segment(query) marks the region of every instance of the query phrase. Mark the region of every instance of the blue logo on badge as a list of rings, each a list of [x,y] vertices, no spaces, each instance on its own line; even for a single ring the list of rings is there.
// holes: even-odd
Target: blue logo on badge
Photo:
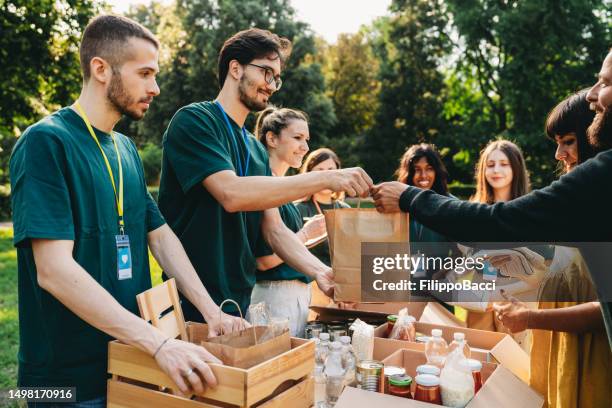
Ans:
[[[118,261],[119,269],[127,269],[131,267],[129,247],[121,247],[119,248],[118,249]]]

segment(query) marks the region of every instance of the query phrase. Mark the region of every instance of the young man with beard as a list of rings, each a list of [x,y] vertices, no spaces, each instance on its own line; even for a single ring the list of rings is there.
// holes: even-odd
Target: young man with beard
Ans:
[[[508,202],[491,205],[472,203],[450,199],[432,192],[395,182],[382,183],[372,189],[377,209],[382,213],[404,211],[426,226],[455,240],[464,241],[497,241],[512,242],[529,241],[577,243],[589,268],[592,279],[597,289],[609,341],[612,347],[612,313],[610,300],[612,300],[612,257],[609,246],[595,243],[612,243],[612,215],[609,204],[612,200],[612,190],[610,186],[612,171],[612,139],[610,118],[612,109],[612,50],[610,50],[602,65],[597,82],[586,95],[596,116],[588,132],[591,143],[599,147],[608,149],[582,164],[549,186]],[[573,331],[580,316],[579,310],[574,318],[565,319],[568,331]],[[552,320],[538,321],[537,328],[564,331],[558,327],[550,327]],[[534,322],[538,317],[537,311],[530,311],[529,321]]]
[[[265,239],[271,249],[293,268],[316,279],[320,288],[329,294],[334,290],[332,270],[314,257],[284,224],[276,207],[322,190],[345,191],[352,196],[368,194],[372,182],[364,171],[357,168],[306,174],[287,177],[272,177],[266,150],[243,126],[249,112],[265,110],[270,96],[280,88],[282,64],[290,53],[290,42],[267,31],[255,28],[239,32],[226,41],[221,50],[218,62],[220,91],[216,100],[194,103],[182,108],[174,115],[163,138],[164,149],[159,197],[160,209],[180,239],[199,275],[216,302],[233,298],[246,313],[255,282],[256,264],[256,249],[259,240]],[[202,319],[189,302],[182,302],[186,319]]]
[[[17,142],[10,161],[14,231],[14,242],[17,247],[20,335],[18,383],[20,387],[76,387],[76,406],[105,407],[108,341],[114,338],[135,346],[150,355],[185,393],[190,388],[201,392],[205,382],[214,387],[216,380],[206,362],[219,362],[202,347],[170,338],[137,316],[136,294],[151,288],[147,246],[183,292],[212,323],[216,331],[230,330],[241,321],[227,315],[221,324],[220,312],[198,278],[176,236],[166,224],[146,188],[142,166],[134,142],[112,130],[123,114],[139,121],[159,91],[155,78],[158,71],[158,42],[150,31],[128,18],[106,15],[93,19],[84,31],[80,48],[83,88],[75,104],[61,109],[27,129]]]

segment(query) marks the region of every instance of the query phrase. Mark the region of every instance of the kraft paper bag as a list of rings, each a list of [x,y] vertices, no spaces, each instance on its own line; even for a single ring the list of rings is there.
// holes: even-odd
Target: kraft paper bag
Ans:
[[[201,341],[199,344],[206,348],[209,352],[222,361],[224,365],[240,368],[247,369],[270,359],[291,350],[291,343],[289,331],[287,330],[280,334],[273,337],[266,335],[271,329],[267,326],[257,326],[253,328],[248,328],[240,331]]]
[[[409,222],[407,213],[382,214],[371,208],[342,208],[324,211],[328,235],[332,268],[335,275],[335,282],[334,301],[340,301],[361,302],[361,243],[402,243],[408,245],[409,239]],[[388,253],[381,252],[380,256],[393,255],[396,251],[389,249]]]

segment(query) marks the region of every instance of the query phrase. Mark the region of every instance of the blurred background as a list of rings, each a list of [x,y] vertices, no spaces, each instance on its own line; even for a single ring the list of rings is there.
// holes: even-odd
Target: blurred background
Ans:
[[[612,43],[612,1],[566,0],[351,0],[195,0],[131,1],[53,0],[20,1],[0,0],[0,221],[10,221],[10,195],[8,163],[12,147],[26,128],[42,117],[74,101],[81,87],[78,47],[81,31],[93,15],[111,11],[129,16],[155,32],[162,44],[158,81],[161,91],[142,122],[121,121],[117,130],[132,137],[138,145],[151,191],[156,193],[161,163],[161,137],[177,108],[195,101],[213,99],[218,91],[216,75],[217,54],[224,40],[234,33],[253,26],[268,29],[293,41],[293,53],[283,74],[283,89],[272,97],[273,104],[304,110],[310,117],[311,149],[327,145],[336,151],[346,166],[363,166],[376,182],[390,180],[406,147],[419,141],[437,144],[450,174],[451,193],[465,199],[472,193],[474,168],[480,149],[491,139],[502,136],[516,142],[524,151],[534,187],[541,187],[555,179],[554,143],[545,137],[543,128],[546,115],[553,106],[570,93],[593,84],[602,61]],[[17,345],[16,264],[9,228],[0,231],[0,388],[14,386]],[[252,128],[255,118],[252,114],[247,125]]]

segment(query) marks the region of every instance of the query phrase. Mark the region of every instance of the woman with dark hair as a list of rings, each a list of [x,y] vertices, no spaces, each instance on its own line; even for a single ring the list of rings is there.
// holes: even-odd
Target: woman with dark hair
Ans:
[[[313,279],[300,273],[288,265],[260,240],[261,244],[258,249],[256,283],[251,296],[251,304],[265,302],[273,317],[289,317],[289,327],[292,336],[303,337],[308,314],[311,296],[310,284]],[[307,118],[304,113],[293,109],[269,107],[259,114],[254,133],[257,139],[267,148],[272,176],[283,177],[290,168],[299,169],[308,150],[309,132]],[[299,212],[292,202],[278,207],[283,223],[304,243],[324,233],[325,224],[323,219],[314,219],[304,224]]]
[[[448,195],[448,189],[447,185],[448,179],[448,173],[443,163],[439,153],[434,145],[422,143],[409,147],[401,158],[399,167],[396,171],[397,180],[403,183],[416,186],[425,189],[431,189],[439,194]]]
[[[438,151],[434,145],[422,143],[410,146],[403,155],[400,160],[400,164],[395,173],[397,177],[397,181],[427,190],[431,189],[437,193],[448,196],[449,195],[447,183],[448,179],[448,173]],[[446,238],[436,232],[425,227],[411,218],[410,223],[410,232],[411,242],[447,242]]]
[[[451,196],[448,191],[448,172],[435,145],[422,143],[410,146],[400,159],[400,164],[395,173],[399,182],[428,190],[432,190],[442,195]],[[410,245],[411,253],[417,255],[438,256],[445,257],[456,253],[454,246],[448,244],[448,239],[442,235],[424,226],[410,217],[409,227]],[[422,268],[415,271],[410,278],[414,281],[433,278],[440,279],[449,271],[443,270],[426,270]],[[411,292],[414,300],[420,297],[440,297],[432,292],[426,292],[415,290]],[[452,312],[453,308],[441,302],[447,308]]]
[[[584,89],[573,94],[554,107],[547,117],[545,127],[546,135],[551,139],[556,142],[558,146],[555,155],[556,158],[562,166],[563,173],[567,173],[577,165],[595,156],[596,152],[594,148],[590,145],[587,136],[587,130],[589,126],[593,121],[596,113],[589,108],[589,102],[585,99],[588,89]]]

